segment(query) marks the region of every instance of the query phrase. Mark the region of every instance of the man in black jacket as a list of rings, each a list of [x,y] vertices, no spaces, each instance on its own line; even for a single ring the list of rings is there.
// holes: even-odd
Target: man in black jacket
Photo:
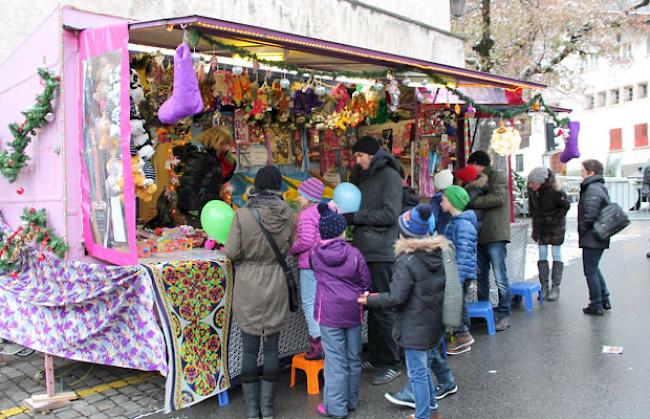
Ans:
[[[402,202],[402,189],[398,163],[389,153],[379,147],[379,143],[372,137],[366,136],[360,138],[352,149],[357,163],[361,168],[357,181],[362,194],[361,204],[358,212],[344,214],[349,225],[354,225],[354,244],[362,253],[368,265],[372,282],[372,292],[381,293],[388,292],[393,272],[394,255],[393,246],[398,237],[398,218],[400,214]],[[372,383],[376,385],[390,382],[401,375],[401,363],[399,350],[391,334],[394,322],[394,311],[390,309],[377,308],[369,311],[368,326],[369,358],[364,367],[380,366],[384,368],[374,379]]]
[[[578,223],[579,247],[583,249],[583,268],[589,291],[590,304],[583,309],[584,314],[595,315],[603,315],[604,311],[611,309],[608,289],[604,278],[598,266],[605,249],[609,248],[609,239],[601,240],[596,233],[594,225],[599,216],[601,211],[610,201],[607,190],[604,185],[603,166],[599,161],[590,159],[583,162],[581,169],[582,182],[578,207]]]

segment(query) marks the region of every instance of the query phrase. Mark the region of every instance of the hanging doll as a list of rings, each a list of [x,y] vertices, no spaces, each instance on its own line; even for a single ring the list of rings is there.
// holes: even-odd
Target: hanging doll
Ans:
[[[331,92],[331,96],[336,100],[335,111],[338,112],[342,111],[344,107],[348,104],[350,97],[346,88],[342,83],[338,83]]]

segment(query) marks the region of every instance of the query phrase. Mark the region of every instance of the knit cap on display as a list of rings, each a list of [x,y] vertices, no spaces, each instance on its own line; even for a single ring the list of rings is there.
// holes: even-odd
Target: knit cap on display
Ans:
[[[543,167],[537,167],[533,169],[532,169],[528,175],[528,181],[532,183],[540,184],[544,184],[549,175],[549,171],[547,168]]]
[[[324,190],[324,185],[319,179],[313,178],[309,178],[301,183],[298,189],[298,193],[305,198],[312,202],[317,203],[321,201],[323,196]]]
[[[464,183],[468,183],[473,181],[477,179],[478,173],[476,169],[473,165],[468,165],[454,172],[454,177],[460,180]]]
[[[470,200],[470,198],[466,190],[459,186],[455,185],[450,187],[445,190],[443,195],[449,202],[453,207],[460,211],[464,211],[466,207]]]
[[[398,222],[401,233],[407,237],[421,237],[431,233],[435,228],[435,219],[433,218],[431,205],[426,204],[421,204],[402,214],[399,218]]]
[[[319,230],[321,238],[326,240],[336,238],[342,235],[347,225],[345,218],[343,215],[331,210],[327,203],[322,202],[318,204],[318,210],[320,215],[319,226]]]
[[[444,169],[434,175],[434,186],[436,191],[442,191],[453,184],[453,173],[448,169]]]

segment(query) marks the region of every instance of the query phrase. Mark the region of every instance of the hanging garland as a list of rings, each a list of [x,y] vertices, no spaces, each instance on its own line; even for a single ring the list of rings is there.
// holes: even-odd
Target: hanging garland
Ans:
[[[40,244],[38,260],[41,261],[45,258],[44,251],[51,252],[61,259],[65,256],[68,246],[63,239],[55,234],[52,229],[46,226],[47,220],[45,209],[36,210],[33,208],[24,208],[21,218],[22,222],[20,227],[10,234],[4,237],[0,233],[0,272],[11,272],[12,277],[17,275],[17,271],[20,267],[21,259],[21,255],[25,247],[34,244]]]
[[[469,105],[473,106],[478,111],[502,119],[509,119],[532,110],[537,111],[543,109],[553,119],[557,126],[568,127],[569,118],[562,118],[549,106],[544,101],[541,94],[537,94],[524,104],[505,110],[495,109],[489,106],[479,104],[473,99],[458,89],[451,86],[447,80],[430,70],[408,66],[399,66],[388,71],[393,74],[408,71],[422,72],[436,84],[445,86],[447,90]],[[341,77],[371,79],[384,79],[387,75],[387,71],[376,72],[325,71],[309,69],[291,64],[284,60],[267,60],[244,48],[222,42],[198,31],[190,31],[189,40],[192,46],[196,47],[201,39],[214,47],[222,49],[246,59],[266,66],[279,68],[300,73],[308,72],[315,75],[332,77],[334,79]]]
[[[9,150],[0,150],[0,171],[5,178],[11,183],[15,181],[20,172],[27,164],[29,157],[25,153],[26,148],[32,140],[32,136],[36,136],[41,128],[48,122],[53,121],[54,117],[52,110],[52,100],[56,91],[60,84],[60,78],[53,75],[46,69],[39,68],[38,73],[45,88],[42,94],[36,96],[36,103],[31,109],[21,112],[25,119],[21,124],[15,123],[9,124],[9,130],[14,139],[8,144]]]

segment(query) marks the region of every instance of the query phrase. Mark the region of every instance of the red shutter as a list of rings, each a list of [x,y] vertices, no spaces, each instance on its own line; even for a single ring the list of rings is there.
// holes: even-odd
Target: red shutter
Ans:
[[[648,123],[638,124],[634,126],[635,136],[635,148],[646,147],[648,146]]]
[[[610,132],[610,151],[618,151],[622,150],[622,131],[621,127],[616,129],[611,129]]]

